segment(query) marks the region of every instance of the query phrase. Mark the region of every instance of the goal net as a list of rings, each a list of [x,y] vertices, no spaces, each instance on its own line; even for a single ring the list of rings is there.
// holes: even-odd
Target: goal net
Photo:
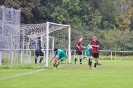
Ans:
[[[0,6],[0,64],[1,66],[3,61],[4,64],[13,64],[17,62],[18,64],[18,60],[19,54],[18,56],[19,51],[18,50],[20,46],[20,10],[16,10],[12,8],[7,8],[3,6]]]
[[[71,59],[71,38],[70,40],[71,36],[71,29],[70,25],[56,24],[58,23],[46,22],[48,23],[36,24],[27,24],[21,25],[21,43],[20,45],[23,50],[21,56],[22,56],[21,59],[21,63],[25,63],[23,62],[30,63],[34,63],[34,56],[35,58],[34,50],[34,46],[31,46],[31,44],[37,37],[41,37],[41,39],[42,45],[41,43],[44,53],[44,60],[42,60],[46,63],[45,64],[44,66],[48,67],[49,60],[54,54],[53,50],[54,48],[54,47],[62,49],[67,53],[68,57],[67,60],[68,58],[68,63],[70,63]]]

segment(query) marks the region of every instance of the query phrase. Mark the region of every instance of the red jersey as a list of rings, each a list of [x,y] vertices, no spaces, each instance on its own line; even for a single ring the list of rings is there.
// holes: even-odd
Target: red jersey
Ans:
[[[82,42],[80,41],[78,41],[77,46],[78,46],[77,49],[78,51],[82,52]],[[78,47],[79,47],[79,48],[78,49]]]
[[[97,47],[93,47],[92,52],[93,53],[99,53],[99,48]],[[98,41],[93,41],[93,39],[90,44],[93,45],[99,45],[101,43],[97,40]]]

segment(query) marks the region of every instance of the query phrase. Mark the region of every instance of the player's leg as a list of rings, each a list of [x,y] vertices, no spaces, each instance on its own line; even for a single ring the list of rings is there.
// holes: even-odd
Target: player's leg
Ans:
[[[66,60],[67,56],[66,54],[65,56],[63,56],[58,59],[55,67],[57,68],[60,63],[65,60]]]
[[[93,58],[94,56],[95,60],[94,68],[96,68],[96,66],[98,62],[98,53],[94,53]]]
[[[77,50],[76,49],[76,55],[74,59],[74,60],[75,65],[78,57],[79,52]]]
[[[82,52],[80,50],[78,54],[80,59],[80,64],[82,64]]]
[[[36,55],[35,60],[35,64],[37,64],[38,55],[37,57]]]
[[[41,63],[44,57],[45,56],[40,56],[40,61],[39,62]]]
[[[93,56],[91,55],[88,62],[88,68],[91,68],[92,66],[92,62]]]
[[[76,64],[77,59],[78,55],[76,53],[74,60],[75,64]]]
[[[96,59],[96,65],[100,64],[98,62],[98,58],[94,58]]]
[[[95,58],[95,61],[94,68],[96,68],[97,62],[97,58]]]
[[[82,64],[82,52],[78,51],[76,51],[76,56],[74,62],[75,60],[75,65],[78,57],[79,55],[80,60],[80,64]]]
[[[40,56],[40,61],[39,62],[41,63],[44,57],[44,53],[41,51],[39,52]]]
[[[55,65],[56,69],[57,68],[61,61],[61,59],[58,59],[56,64]]]
[[[56,67],[56,64],[58,60],[59,59],[55,58],[53,63],[53,67]]]
[[[82,55],[81,53],[79,57],[80,59],[80,64],[82,64]]]
[[[35,57],[36,55],[35,60],[35,64],[37,64],[37,60],[39,56],[38,51],[35,51]]]

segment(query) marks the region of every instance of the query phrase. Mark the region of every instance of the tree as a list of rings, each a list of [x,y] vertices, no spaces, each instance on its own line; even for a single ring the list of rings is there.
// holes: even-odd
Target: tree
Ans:
[[[40,14],[41,10],[42,6],[41,8],[40,0],[5,0],[1,1],[1,4],[3,4],[7,7],[11,8],[12,7],[16,9],[21,9],[21,23],[36,23],[43,22],[42,18]]]
[[[129,27],[130,27],[129,31],[130,29],[130,34],[133,29],[133,7],[131,7],[128,12],[128,18],[130,22]]]
[[[121,13],[116,19],[116,24],[121,32],[122,33],[125,31],[131,29],[129,28],[130,20],[128,19],[128,15],[127,14],[123,14]]]

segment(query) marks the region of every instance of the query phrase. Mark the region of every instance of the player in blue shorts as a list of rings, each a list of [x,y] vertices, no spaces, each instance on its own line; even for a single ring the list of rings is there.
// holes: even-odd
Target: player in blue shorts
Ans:
[[[50,63],[53,59],[54,60],[52,68],[55,68],[56,69],[60,63],[61,62],[65,60],[66,60],[67,56],[65,52],[61,49],[54,48],[56,49],[54,49],[55,55],[50,61]]]

